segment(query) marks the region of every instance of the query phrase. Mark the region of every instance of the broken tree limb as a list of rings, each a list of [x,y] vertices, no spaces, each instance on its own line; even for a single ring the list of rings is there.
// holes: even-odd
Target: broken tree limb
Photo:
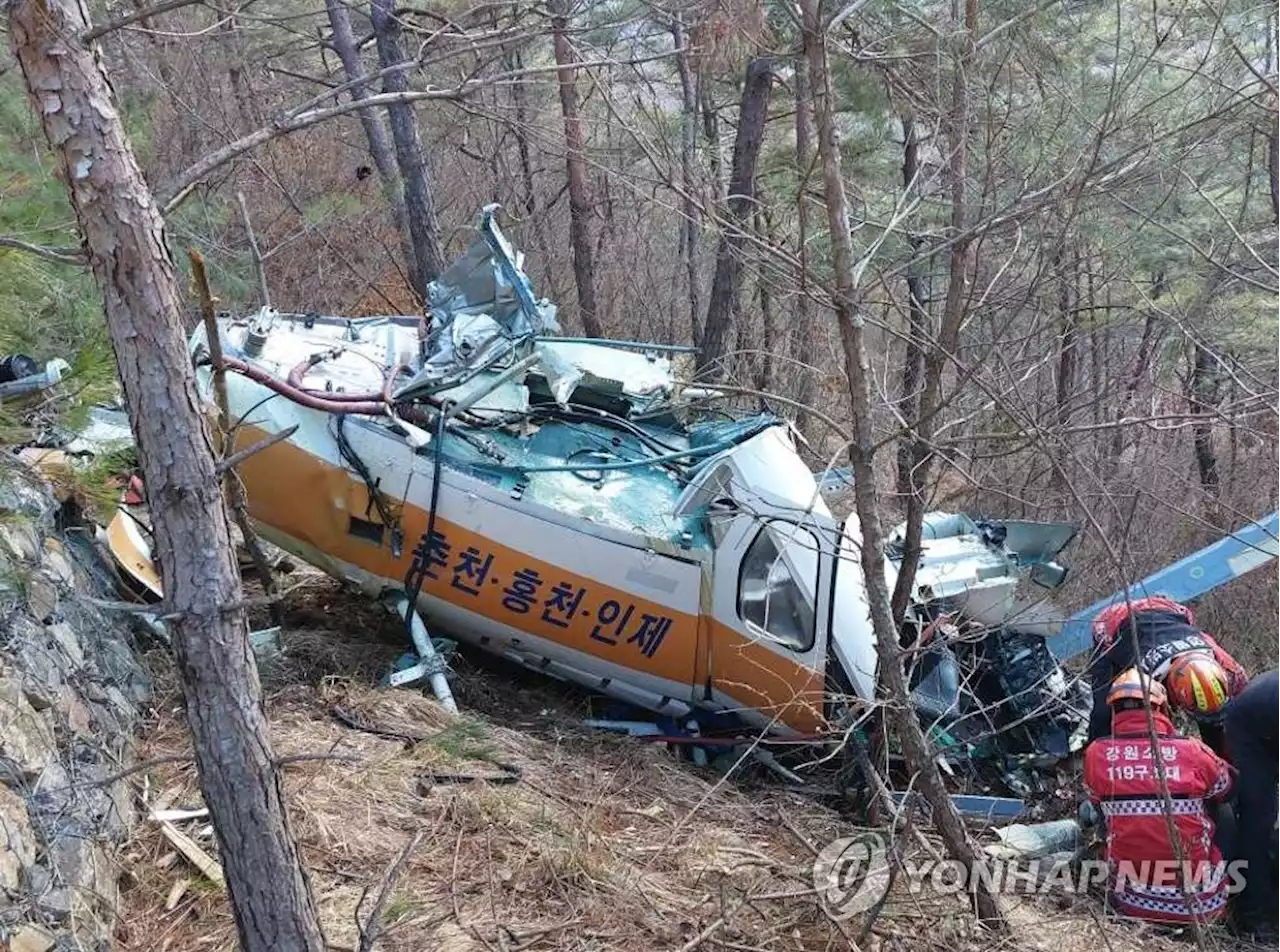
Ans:
[[[101,26],[85,30],[78,39],[84,44],[88,44],[120,29],[153,17],[158,14],[165,13],[188,6],[205,3],[205,0],[163,0],[163,2],[109,20]]]
[[[164,603],[153,604],[101,599],[92,597],[85,597],[85,601],[101,610],[119,612],[126,614],[145,615],[153,616],[160,621],[176,621],[182,617],[182,613],[170,611]]]
[[[225,457],[217,463],[216,470],[220,475],[232,470],[247,459],[268,448],[291,437],[298,430],[298,424],[294,424],[274,434],[265,439]]]
[[[81,34],[80,41],[87,44],[105,35],[137,22],[143,21],[153,16],[188,6],[205,2],[205,0],[162,0],[162,2],[132,12],[110,20],[106,23],[88,30]]]
[[[705,385],[711,390],[729,394],[757,396],[793,407],[799,411],[813,416],[825,424],[838,436],[847,443],[850,438],[846,429],[831,417],[809,404],[775,392],[737,386],[717,382]],[[702,382],[680,381],[685,386],[703,387]]]
[[[178,851],[208,879],[219,887],[225,888],[226,883],[221,866],[212,856],[191,839],[179,830],[171,822],[165,821],[160,824],[162,833]]]
[[[382,910],[394,887],[408,858],[421,842],[425,831],[420,828],[402,849],[384,875],[374,906],[369,916],[361,927],[358,952],[371,952],[381,930],[378,921],[382,914]]]
[[[252,225],[246,201],[242,192],[237,191],[237,199],[248,241],[258,283],[262,306],[267,308],[271,308],[271,299],[265,271],[264,259],[259,247]]]
[[[57,248],[41,246],[6,236],[0,236],[0,248],[8,248],[21,251],[55,263],[77,266],[86,266],[88,262],[87,258],[80,249],[70,248]]]
[[[188,254],[213,367],[213,389],[218,412],[217,426],[214,431],[215,452],[219,455],[223,454],[231,419],[226,384],[226,370],[211,292],[202,256],[194,249],[188,248]],[[249,517],[247,501],[243,486],[235,476],[232,465],[215,465],[215,472],[222,481],[224,495],[241,534],[267,598],[272,600],[268,605],[273,625],[283,624],[283,612],[274,598],[276,589],[270,565]]]

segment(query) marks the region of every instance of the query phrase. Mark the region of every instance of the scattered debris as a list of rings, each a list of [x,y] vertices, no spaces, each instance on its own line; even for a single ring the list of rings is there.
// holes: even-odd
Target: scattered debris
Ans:
[[[64,359],[56,358],[46,363],[44,370],[40,371],[35,361],[26,355],[17,354],[0,358],[0,400],[14,397],[53,387],[61,381],[64,374],[71,370],[70,366]]]
[[[127,593],[142,601],[159,602],[163,596],[162,581],[153,560],[150,539],[151,528],[139,508],[126,503],[120,506],[105,531],[105,542],[120,572]]]
[[[191,884],[191,880],[187,878],[182,878],[174,882],[167,896],[164,905],[165,912],[170,912],[175,909],[188,889]]]
[[[1081,831],[1079,823],[1072,818],[1029,825],[1014,824],[995,831],[1000,843],[987,846],[987,853],[1002,858],[1018,858],[1033,859],[1053,854],[1075,851],[1079,844]]]
[[[196,809],[168,809],[151,811],[150,820],[157,822],[177,822],[208,817],[208,809],[203,807]]]
[[[583,722],[585,726],[599,730],[623,733],[633,737],[652,736],[660,736],[664,730],[657,724],[650,721],[629,721],[598,719],[588,719]]]
[[[164,835],[180,854],[190,862],[209,880],[218,886],[225,887],[225,879],[220,864],[192,839],[168,821],[163,821],[159,824]]]
[[[950,797],[960,815],[971,819],[978,820],[987,825],[1006,823],[1021,816],[1026,808],[1024,801],[1020,799],[973,795],[957,794]],[[910,796],[905,792],[891,792],[894,801],[900,805],[907,803],[912,810],[917,810],[928,816],[930,811],[929,805],[922,796],[914,792]]]
[[[8,948],[11,952],[48,952],[57,944],[55,939],[47,930],[32,924],[25,924],[9,939]]]
[[[89,424],[77,433],[74,438],[63,447],[63,452],[73,456],[97,456],[134,445],[134,440],[127,414],[124,410],[104,407],[95,407],[90,410]]]

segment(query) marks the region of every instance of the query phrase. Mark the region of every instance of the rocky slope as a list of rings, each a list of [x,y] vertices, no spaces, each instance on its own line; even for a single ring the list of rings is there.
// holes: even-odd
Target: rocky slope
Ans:
[[[115,849],[127,838],[135,819],[131,787],[121,773],[130,768],[140,709],[150,695],[149,678],[138,659],[127,621],[94,605],[94,598],[111,597],[110,579],[82,530],[58,531],[55,501],[36,476],[16,462],[0,463],[0,710],[0,935],[14,952],[109,948],[116,907],[119,870]]]

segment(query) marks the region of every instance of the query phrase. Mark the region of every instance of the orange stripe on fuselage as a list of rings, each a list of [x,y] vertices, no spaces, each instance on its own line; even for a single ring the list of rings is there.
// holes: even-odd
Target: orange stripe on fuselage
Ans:
[[[714,687],[738,701],[745,708],[753,708],[799,732],[810,733],[822,730],[827,725],[823,716],[824,686],[823,673],[789,659],[717,619],[712,619],[710,626],[713,638],[710,663]]]
[[[425,580],[424,592],[492,620],[640,672],[687,685],[700,698],[708,669],[713,673],[715,687],[749,708],[757,708],[797,731],[812,731],[821,725],[823,675],[774,652],[714,618],[703,626],[703,649],[698,646],[700,618],[622,591],[558,564],[540,560],[438,515],[435,528],[449,543],[447,566],[433,566],[438,578]],[[286,440],[250,457],[239,466],[253,518],[330,557],[398,585],[411,565],[412,551],[426,530],[427,512],[407,502],[400,513],[405,542],[401,558],[395,558],[388,548],[349,534],[348,516],[377,521],[376,510],[367,511],[367,488],[350,474]],[[517,570],[536,571],[541,583],[528,612],[520,613],[503,604]],[[562,583],[583,596],[570,620],[549,608],[550,616],[568,623],[563,628],[542,617],[552,587]],[[482,583],[455,574],[463,552],[469,549],[482,561],[493,557]],[[651,657],[641,651],[644,640],[633,640],[647,617],[650,634],[668,618],[671,622]],[[237,449],[257,443],[270,434],[258,428],[243,425],[238,433]],[[601,624],[612,617],[614,627],[626,617],[625,627],[620,634]],[[454,584],[455,579],[477,591],[473,595]],[[620,558],[635,557],[619,545]],[[610,645],[598,637],[613,638]]]

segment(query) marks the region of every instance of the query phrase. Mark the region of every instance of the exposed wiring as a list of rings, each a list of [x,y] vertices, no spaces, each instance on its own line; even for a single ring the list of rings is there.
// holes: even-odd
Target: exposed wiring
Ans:
[[[391,533],[391,549],[393,557],[398,558],[402,552],[403,536],[399,517],[392,509],[380,487],[380,480],[376,479],[348,441],[345,431],[346,415],[336,414],[334,436],[340,456],[357,474],[365,485],[369,500],[366,506],[365,515],[370,515],[370,507],[376,508],[383,523]]]
[[[409,638],[414,639],[413,618],[426,576],[430,568],[443,465],[443,440],[447,418],[441,410],[436,418],[433,453],[433,474],[426,530],[413,554],[413,558],[404,578],[404,589],[408,597],[404,618],[404,625]]]
[[[536,408],[531,413],[536,416],[544,413],[551,417],[568,421],[594,423],[623,430],[635,436],[661,452],[678,452],[679,447],[666,443],[632,422],[616,414],[571,403],[567,410],[553,404]]]
[[[707,446],[637,460],[614,463],[601,463],[589,467],[593,471],[606,471],[625,470],[654,465],[659,465],[669,461],[713,455],[737,444],[738,440],[724,440]],[[578,472],[584,467],[569,465],[554,465],[552,466],[520,466],[521,470],[526,473],[547,472]]]

